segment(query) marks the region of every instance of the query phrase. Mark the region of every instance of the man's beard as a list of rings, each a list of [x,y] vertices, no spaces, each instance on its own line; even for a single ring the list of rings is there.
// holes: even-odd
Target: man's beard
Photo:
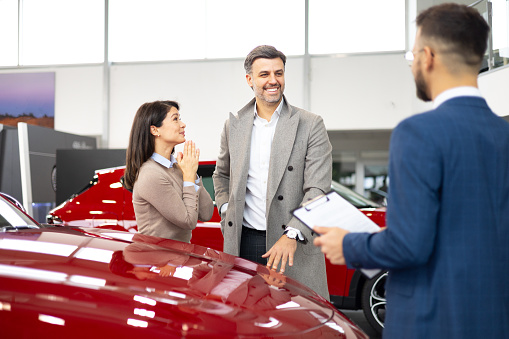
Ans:
[[[253,89],[255,93],[255,96],[264,101],[268,103],[276,103],[280,101],[283,95],[284,87],[279,85],[280,86],[268,86],[265,88],[258,88],[254,85]],[[279,88],[280,91],[278,96],[273,96],[265,93],[266,88],[275,88],[275,87]]]
[[[417,97],[425,102],[427,102],[432,101],[430,97],[427,93],[428,87],[425,81],[421,71],[418,71],[415,76],[414,78],[416,87],[416,93]]]

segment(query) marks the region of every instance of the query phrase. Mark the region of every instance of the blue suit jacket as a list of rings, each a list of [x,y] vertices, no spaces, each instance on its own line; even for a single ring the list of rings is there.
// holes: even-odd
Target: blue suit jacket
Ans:
[[[386,287],[387,305],[384,338],[509,338],[509,124],[494,114],[481,97],[458,97],[447,101],[434,110],[408,118],[397,126],[391,137],[389,170],[390,180],[386,230],[372,235],[361,233],[347,235],[343,242],[345,258],[350,267],[383,268],[390,270]]]

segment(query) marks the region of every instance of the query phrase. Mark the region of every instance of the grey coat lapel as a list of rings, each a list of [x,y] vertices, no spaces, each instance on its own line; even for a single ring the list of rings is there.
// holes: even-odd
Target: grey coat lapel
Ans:
[[[299,120],[300,113],[294,110],[287,102],[285,97],[285,102],[278,121],[272,144],[271,150],[269,174],[269,180],[267,192],[267,212],[273,199],[285,171],[295,142]]]
[[[236,116],[232,115],[230,117],[230,143],[229,141],[232,163],[230,164],[233,176],[240,182],[236,183],[233,183],[233,187],[244,188],[243,194],[240,192],[236,195],[238,199],[245,196],[245,189],[247,181],[247,175],[249,167],[251,137],[254,118],[254,99],[240,110]]]

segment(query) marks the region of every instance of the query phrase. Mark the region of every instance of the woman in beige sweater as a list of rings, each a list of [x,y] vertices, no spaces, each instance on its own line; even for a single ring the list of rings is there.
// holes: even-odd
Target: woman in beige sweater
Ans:
[[[201,179],[196,176],[199,162],[199,150],[192,141],[186,141],[184,132],[186,125],[180,120],[179,107],[178,103],[173,101],[157,101],[143,104],[136,113],[131,130],[126,156],[126,168],[124,176],[124,185],[133,191],[133,204],[139,233],[186,242],[190,242],[192,231],[196,226],[198,220],[207,221],[213,216],[213,203],[209,194],[202,184]],[[174,158],[174,146],[185,142],[184,149]]]

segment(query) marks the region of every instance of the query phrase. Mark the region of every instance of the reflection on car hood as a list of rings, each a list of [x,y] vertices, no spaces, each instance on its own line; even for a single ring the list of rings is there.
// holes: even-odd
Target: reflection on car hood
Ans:
[[[140,335],[185,337],[290,336],[318,331],[326,337],[331,336],[354,338],[363,336],[358,329],[340,318],[339,314],[320,297],[299,283],[251,262],[212,249],[171,240],[113,231],[106,232],[87,229],[86,231],[55,228],[0,234],[0,325],[4,333],[19,337],[44,331],[48,334],[82,336],[93,334],[116,337]]]

